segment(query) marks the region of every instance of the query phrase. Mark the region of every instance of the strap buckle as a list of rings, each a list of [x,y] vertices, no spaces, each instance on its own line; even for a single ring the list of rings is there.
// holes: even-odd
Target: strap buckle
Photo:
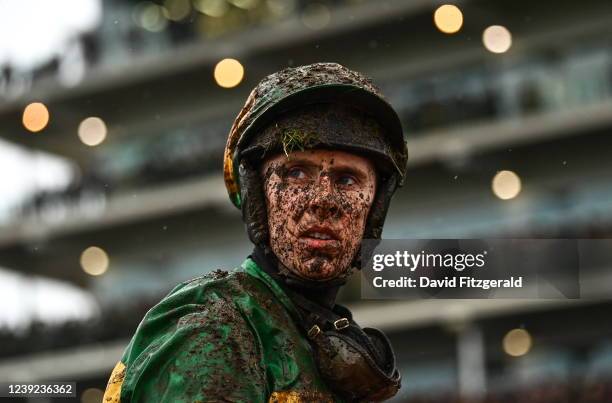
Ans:
[[[349,327],[349,320],[346,318],[341,318],[333,322],[334,328],[337,330],[341,330],[345,328]]]
[[[308,332],[307,335],[309,338],[313,339],[321,333],[321,329],[318,325],[314,324]]]

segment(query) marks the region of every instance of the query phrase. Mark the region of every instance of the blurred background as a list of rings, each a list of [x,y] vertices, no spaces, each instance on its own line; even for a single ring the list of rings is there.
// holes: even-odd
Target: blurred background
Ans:
[[[558,1],[465,0],[447,4],[432,0],[19,0],[0,0],[0,381],[77,381],[77,402],[99,402],[111,370],[146,311],[178,283],[218,268],[230,269],[241,263],[251,250],[238,212],[228,201],[221,177],[222,153],[229,127],[252,87],[265,75],[286,67],[321,61],[338,62],[371,76],[401,115],[411,155],[407,182],[394,199],[383,237],[388,238],[612,238],[612,19],[610,0]],[[361,300],[358,275],[344,289],[342,297],[362,326],[377,326],[387,331],[396,349],[404,384],[394,402],[471,402],[612,402],[612,267],[593,267],[580,274],[586,297],[578,300],[433,300],[381,302]]]

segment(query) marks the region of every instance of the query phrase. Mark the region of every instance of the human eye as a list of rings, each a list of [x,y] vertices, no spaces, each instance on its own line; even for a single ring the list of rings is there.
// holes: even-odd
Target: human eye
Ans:
[[[357,180],[353,175],[347,174],[339,174],[336,180],[336,183],[341,186],[350,187],[357,184]]]
[[[307,176],[306,172],[304,168],[300,166],[294,166],[287,169],[286,176],[287,178],[296,179],[305,179]]]

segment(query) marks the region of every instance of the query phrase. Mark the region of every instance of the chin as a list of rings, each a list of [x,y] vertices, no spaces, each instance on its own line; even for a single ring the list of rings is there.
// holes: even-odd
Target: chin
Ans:
[[[344,270],[337,268],[333,263],[329,262],[325,262],[321,264],[317,264],[317,262],[312,262],[311,264],[300,267],[299,274],[303,277],[310,280],[321,281],[331,280],[339,276]]]

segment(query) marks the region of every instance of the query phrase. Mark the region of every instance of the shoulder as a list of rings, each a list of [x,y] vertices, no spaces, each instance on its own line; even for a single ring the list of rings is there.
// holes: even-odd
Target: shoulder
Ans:
[[[121,360],[126,369],[121,393],[122,401],[151,401],[150,397],[165,388],[165,394],[175,400],[173,396],[193,396],[193,400],[204,400],[201,395],[216,396],[219,392],[218,380],[239,370],[239,364],[249,362],[259,363],[260,359],[258,346],[255,336],[236,303],[236,295],[245,295],[244,284],[250,282],[250,275],[240,270],[225,271],[217,270],[210,273],[184,282],[178,285],[145,315]],[[260,379],[262,369],[257,365],[248,365],[245,370],[245,378]],[[231,397],[233,393],[257,396],[262,392],[258,390],[240,390],[232,391],[223,389],[222,395]],[[260,400],[247,398],[238,400],[247,401]]]
[[[216,270],[204,275],[189,280],[179,284],[167,295],[147,312],[138,327],[126,352],[125,359],[135,358],[145,350],[179,335],[183,335],[187,333],[198,333],[203,329],[218,325],[237,327],[246,325],[240,321],[240,309],[235,302],[248,293],[246,285],[255,279],[239,268],[230,271]]]
[[[164,311],[173,310],[186,305],[212,305],[215,301],[223,300],[239,311],[249,311],[255,306],[270,304],[265,303],[279,298],[271,281],[266,279],[259,271],[251,269],[248,259],[243,265],[228,271],[218,269],[179,284],[167,295],[149,312],[148,316],[156,311]]]
[[[230,297],[244,293],[249,283],[254,280],[240,267],[228,271],[226,270],[217,269],[205,274],[183,282],[175,286],[157,305],[161,305],[171,303],[172,305],[190,303],[200,303],[209,301],[211,299],[215,300],[221,298]]]

